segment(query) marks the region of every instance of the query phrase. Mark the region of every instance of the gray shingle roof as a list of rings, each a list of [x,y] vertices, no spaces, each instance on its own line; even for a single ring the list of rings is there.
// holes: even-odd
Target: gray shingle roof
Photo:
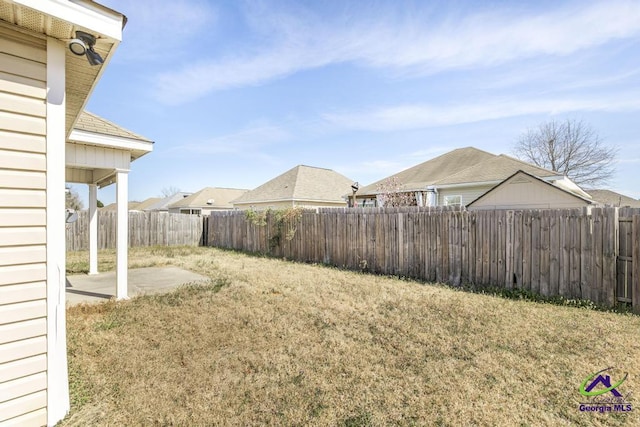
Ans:
[[[146,211],[168,211],[168,206],[178,201],[191,195],[193,193],[183,192],[178,192],[171,196],[165,198],[161,198],[160,200],[144,209]]]
[[[80,130],[112,136],[122,137],[147,142],[152,142],[152,141],[140,135],[130,131],[116,124],[94,114],[86,111],[81,112],[75,125],[74,129]]]
[[[592,196],[593,200],[601,204],[609,206],[614,206],[621,207],[628,206],[636,208],[640,208],[640,201],[616,192],[610,190],[602,189],[595,189],[591,190],[586,190],[587,193]]]
[[[110,204],[106,205],[102,208],[101,209],[109,211],[114,211],[117,209],[117,205],[115,202]],[[141,203],[140,202],[134,201],[130,201],[129,200],[127,209],[130,210],[136,210],[137,206]]]
[[[343,195],[350,193],[352,180],[330,169],[319,168],[303,165],[299,165],[280,175],[253,190],[246,193],[233,202],[236,204],[244,204],[273,201],[303,200],[307,201],[344,202]]]
[[[408,191],[425,189],[431,185],[440,186],[460,184],[501,181],[512,175],[520,169],[528,173],[543,178],[562,175],[502,154],[496,155],[471,147],[454,150],[366,186],[358,192],[358,196],[373,195],[377,193],[378,186],[389,179],[394,178],[401,184],[401,189]]]
[[[376,194],[378,185],[383,184],[386,180],[394,177],[402,184],[401,188],[407,190],[424,189],[426,187],[475,165],[485,160],[496,157],[495,155],[472,147],[467,147],[454,150],[395,174],[361,188],[358,193],[359,196]]]
[[[549,177],[558,176],[562,174],[547,169],[541,168],[511,157],[502,154],[492,158],[486,159],[473,166],[435,182],[436,185],[459,184],[466,183],[499,181],[504,180],[520,170],[537,177]]]
[[[250,190],[244,189],[221,188],[211,187],[206,187],[195,193],[168,206],[171,208],[201,208],[205,207],[218,208],[227,208],[231,209],[233,206],[231,202]]]
[[[146,209],[156,203],[163,199],[159,197],[150,197],[152,198],[148,198],[141,202],[132,209],[136,210],[140,210],[141,211]]]

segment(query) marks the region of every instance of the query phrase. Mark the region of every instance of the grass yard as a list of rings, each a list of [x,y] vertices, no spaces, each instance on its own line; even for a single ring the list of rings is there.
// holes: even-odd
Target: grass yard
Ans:
[[[209,248],[138,248],[130,250],[130,267],[176,265],[211,277],[210,286],[186,286],[173,293],[68,309],[68,344],[73,411],[62,425],[330,425],[341,426],[394,425],[640,425],[640,349],[640,317],[467,293],[445,287],[246,255]],[[631,391],[632,413],[580,413],[578,387],[588,375],[611,366],[630,375],[618,390],[625,395]],[[69,270],[76,272],[87,271],[86,252],[68,254]],[[102,271],[114,268],[114,251],[100,253]]]

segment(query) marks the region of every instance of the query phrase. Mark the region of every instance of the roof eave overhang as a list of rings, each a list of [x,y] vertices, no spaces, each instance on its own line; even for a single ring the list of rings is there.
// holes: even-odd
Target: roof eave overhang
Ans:
[[[90,96],[120,43],[126,18],[123,14],[88,0],[1,0],[13,5],[17,11],[25,7],[43,16],[39,28],[28,28],[17,21],[12,23],[33,33],[37,33],[66,42],[75,35],[75,31],[80,30],[88,32],[98,39],[95,47],[105,61],[102,65],[94,66],[89,65],[85,58],[79,57],[67,50],[66,57],[66,68],[71,71],[67,73],[66,84],[67,102],[66,127],[67,135],[71,134],[80,113],[85,107]],[[56,29],[60,26],[53,22],[63,23],[69,26],[63,30]],[[79,74],[84,78],[77,80],[73,76]]]
[[[416,187],[405,188],[398,192],[408,192],[425,191],[430,188],[433,188],[437,190],[442,189],[449,189],[470,187],[491,185],[495,185],[503,181],[501,180],[493,180],[489,181],[469,182],[462,183],[448,184],[426,184]],[[375,191],[377,192],[356,193],[356,197],[360,197],[375,196],[387,193],[383,191]]]
[[[81,0],[68,1],[66,0],[54,0],[50,1],[34,0],[8,0],[12,3],[30,8],[43,14],[66,22],[78,27],[82,27],[107,38],[119,41],[122,41],[122,31],[125,20],[124,15],[91,1]]]
[[[176,206],[170,205],[169,208],[172,209],[233,209],[232,205],[227,206],[215,205],[196,205]]]
[[[497,185],[504,180],[488,180],[490,181],[468,182],[464,183],[444,184],[436,184],[432,186],[437,190],[442,189],[451,189],[469,187],[483,186],[492,185]]]
[[[69,142],[102,147],[107,148],[112,148],[131,152],[132,160],[135,160],[153,151],[153,143],[149,141],[144,141],[131,138],[121,137],[74,129],[68,139]]]

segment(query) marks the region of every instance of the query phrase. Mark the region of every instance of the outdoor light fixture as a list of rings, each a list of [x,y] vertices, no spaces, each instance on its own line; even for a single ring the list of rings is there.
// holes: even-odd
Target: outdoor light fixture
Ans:
[[[351,186],[352,192],[353,192],[352,196],[352,200],[351,207],[357,207],[356,196],[356,192],[358,191],[359,187],[359,182],[354,182]]]
[[[89,64],[93,66],[101,64],[105,61],[93,48],[96,42],[96,38],[92,35],[82,31],[76,31],[76,37],[69,42],[69,48],[72,53],[79,56],[86,55]]]

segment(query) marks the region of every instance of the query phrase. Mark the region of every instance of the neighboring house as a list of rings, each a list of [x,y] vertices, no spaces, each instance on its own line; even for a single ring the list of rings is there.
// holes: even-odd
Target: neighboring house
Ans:
[[[592,190],[587,190],[587,193],[599,204],[604,206],[615,207],[625,207],[640,208],[640,201],[616,192],[610,190],[594,189]]]
[[[178,192],[170,196],[162,198],[141,210],[147,211],[160,212],[169,212],[169,206],[193,194],[188,192]]]
[[[568,180],[562,174],[532,165],[506,155],[496,155],[471,147],[466,147],[449,152],[360,189],[357,194],[358,206],[381,206],[380,187],[393,178],[401,184],[400,191],[409,193],[416,206],[465,206],[515,173],[521,170],[545,181],[552,182]]]
[[[141,202],[136,201],[132,201],[128,202],[128,211],[144,211],[149,207],[159,202],[163,198],[157,197],[151,197],[153,198],[148,198]],[[115,211],[117,207],[117,203],[112,203],[105,206],[101,210],[110,211]]]
[[[117,203],[114,202],[101,208],[100,209],[100,210],[105,211],[116,211],[117,207]],[[136,210],[137,206],[142,202],[134,201],[130,201],[129,200],[127,209],[130,211],[132,210]]]
[[[149,207],[159,202],[159,201],[163,199],[159,197],[153,197],[145,199],[142,202],[138,202],[134,207],[130,207],[130,210],[141,211],[145,211]]]
[[[177,213],[199,215],[209,215],[212,211],[225,210],[229,210],[233,209],[232,201],[240,197],[250,190],[244,189],[221,188],[211,187],[207,187],[168,206],[169,213]]]
[[[332,170],[304,165],[299,165],[265,183],[253,190],[246,193],[232,202],[234,207],[240,209],[275,209],[299,206],[311,208],[324,207],[346,207],[347,203],[344,196],[351,191],[352,180]]]
[[[517,209],[540,209],[563,208],[579,208],[593,205],[594,201],[582,190],[569,180],[558,180],[550,182],[520,170],[467,205],[467,209],[472,210]]]
[[[65,181],[89,184],[90,236],[97,236],[96,205],[97,187],[117,182],[118,216],[126,210],[127,181],[131,160],[152,151],[152,144],[148,140],[104,134],[94,129],[84,129],[80,117],[90,95],[120,42],[126,17],[119,13],[90,0],[0,0],[0,343],[0,425],[40,426],[57,424],[69,410],[65,305]],[[118,296],[126,287],[126,264],[127,222],[119,220],[117,262]],[[84,47],[89,48],[92,36],[97,39],[94,50],[79,51],[78,31],[90,33]],[[72,53],[69,48],[72,41],[77,53]],[[96,259],[90,256],[90,271]],[[98,55],[105,61],[101,65]]]

